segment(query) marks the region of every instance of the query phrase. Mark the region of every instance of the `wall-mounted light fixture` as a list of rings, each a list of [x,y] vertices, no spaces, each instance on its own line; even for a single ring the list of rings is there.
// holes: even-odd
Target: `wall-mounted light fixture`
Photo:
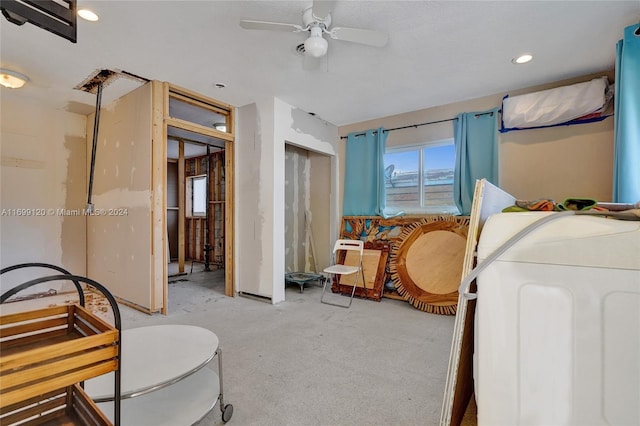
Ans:
[[[0,84],[5,87],[14,89],[22,87],[29,79],[26,75],[4,68],[0,68]]]

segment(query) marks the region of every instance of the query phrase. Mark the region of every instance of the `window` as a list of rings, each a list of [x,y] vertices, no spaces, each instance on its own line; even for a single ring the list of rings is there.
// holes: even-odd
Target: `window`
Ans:
[[[455,151],[453,140],[449,140],[409,147],[387,149],[384,157],[386,196],[386,206],[389,211],[401,211],[409,213],[458,214],[458,210],[453,199],[453,181],[455,162]]]
[[[206,216],[206,175],[187,177],[187,201],[187,217],[202,217]]]

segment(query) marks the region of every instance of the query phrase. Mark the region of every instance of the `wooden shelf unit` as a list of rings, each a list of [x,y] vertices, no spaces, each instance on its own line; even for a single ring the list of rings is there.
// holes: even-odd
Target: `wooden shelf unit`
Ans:
[[[118,346],[119,334],[117,330],[81,306],[72,304],[7,315],[0,317],[1,334],[0,343],[0,422],[7,425],[30,419],[27,424],[64,424],[107,425],[111,424],[76,383],[116,370],[118,366]]]
[[[25,289],[52,281],[69,281],[74,284],[79,300],[79,304],[51,305],[46,308],[16,312],[0,316],[0,424],[86,426],[111,426],[112,424],[83,390],[82,383],[86,380],[109,373],[113,375],[113,425],[120,426],[121,409],[121,319],[118,305],[112,294],[101,284],[89,278],[71,274],[60,266],[43,263],[22,263],[0,269],[0,275],[21,269],[46,269],[58,271],[59,275],[47,275],[16,285],[0,295],[0,304],[10,302],[12,298]],[[113,316],[113,325],[107,323],[85,308],[85,292],[90,290],[100,292],[110,305]]]

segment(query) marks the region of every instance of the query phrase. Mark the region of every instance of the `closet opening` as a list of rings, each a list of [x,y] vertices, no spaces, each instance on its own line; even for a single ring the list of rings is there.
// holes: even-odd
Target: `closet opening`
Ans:
[[[287,142],[285,146],[285,189],[285,284],[290,290],[304,292],[306,287],[321,284],[321,280],[312,280],[303,283],[299,280],[286,278],[302,274],[316,275],[329,265],[331,240],[330,219],[331,209],[331,156],[306,149]]]

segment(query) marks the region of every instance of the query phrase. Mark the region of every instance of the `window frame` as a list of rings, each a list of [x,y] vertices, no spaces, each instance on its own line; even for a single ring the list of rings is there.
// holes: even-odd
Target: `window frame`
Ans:
[[[459,215],[460,213],[454,203],[454,210],[450,211],[445,211],[445,206],[441,206],[442,208],[435,210],[425,206],[425,189],[424,180],[425,176],[424,163],[424,150],[428,148],[435,148],[441,146],[454,145],[454,137],[443,139],[435,141],[407,145],[391,146],[386,147],[384,155],[398,153],[414,151],[418,151],[418,188],[419,206],[412,206],[410,207],[389,205],[387,195],[385,190],[385,200],[386,206],[385,211],[390,213],[403,212],[407,214],[444,214]],[[454,147],[454,168],[455,166],[455,145]]]
[[[206,174],[198,174],[200,175],[188,176],[186,178],[186,201],[186,207],[185,216],[189,218],[205,218],[207,215],[207,207],[208,209],[207,200],[207,183]],[[205,191],[204,195],[205,199],[204,203],[205,207],[205,212],[194,212],[194,182],[197,180],[203,180],[204,180]]]

